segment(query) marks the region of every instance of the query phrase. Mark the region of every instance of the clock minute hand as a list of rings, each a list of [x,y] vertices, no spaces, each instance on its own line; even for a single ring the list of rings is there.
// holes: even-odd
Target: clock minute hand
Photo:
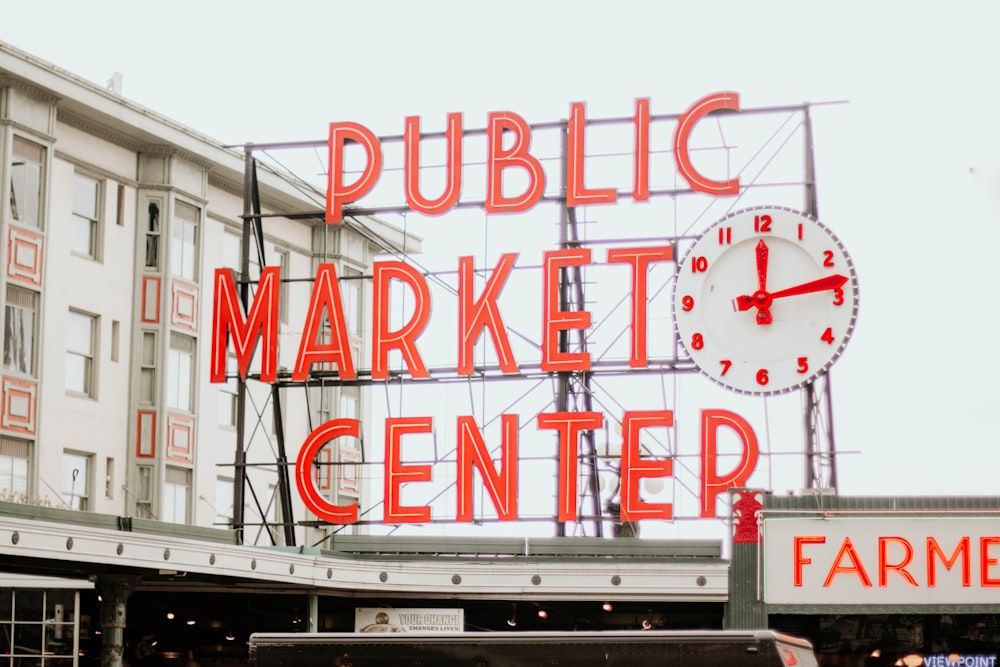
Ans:
[[[807,294],[810,293],[836,289],[842,286],[848,279],[846,275],[834,274],[771,293],[771,299]]]
[[[845,276],[840,274],[834,274],[774,292],[774,293],[759,292],[754,295],[745,295],[737,296],[733,301],[735,308],[739,311],[744,311],[756,306],[760,308],[766,308],[773,299],[824,291],[839,288],[849,279]]]

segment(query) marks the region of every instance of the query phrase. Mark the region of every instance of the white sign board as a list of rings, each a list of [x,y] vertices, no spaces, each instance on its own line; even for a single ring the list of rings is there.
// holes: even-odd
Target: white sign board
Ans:
[[[367,633],[403,633],[422,634],[459,633],[464,631],[464,609],[412,608],[355,608],[355,631]]]
[[[887,517],[765,518],[763,532],[764,599],[767,604],[842,605],[894,604],[905,605],[934,604],[995,604],[1000,597],[1000,517],[957,517],[897,516]]]

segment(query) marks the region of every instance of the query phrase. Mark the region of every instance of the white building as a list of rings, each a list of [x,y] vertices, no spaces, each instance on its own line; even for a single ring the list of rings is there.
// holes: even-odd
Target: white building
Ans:
[[[213,271],[218,267],[240,268],[244,209],[244,155],[102,88],[0,43],[0,198],[2,202],[4,335],[0,427],[0,497],[20,502],[203,526],[224,525],[232,519],[237,439],[237,383],[210,384],[208,371]],[[283,278],[310,278],[320,262],[334,263],[340,276],[361,276],[381,249],[404,241],[401,231],[368,217],[363,227],[322,223],[322,194],[261,168],[258,177],[263,213],[317,211],[318,218],[265,217],[263,245],[266,263],[280,265]],[[246,523],[280,520],[276,467],[256,465],[275,461],[276,436],[268,386],[250,391],[244,435],[250,491],[246,495]],[[313,426],[345,411],[361,418],[366,403],[360,387],[310,389],[308,413],[305,389],[281,393],[288,461]],[[298,344],[309,289],[286,281],[282,287],[280,366],[291,367]],[[364,281],[346,281],[344,290],[353,345],[363,348]],[[255,280],[260,269],[255,236],[250,236],[250,274]],[[272,538],[260,529],[247,528],[246,543],[270,543]],[[335,495],[337,485],[321,479],[321,488]],[[420,247],[411,236],[409,249]]]

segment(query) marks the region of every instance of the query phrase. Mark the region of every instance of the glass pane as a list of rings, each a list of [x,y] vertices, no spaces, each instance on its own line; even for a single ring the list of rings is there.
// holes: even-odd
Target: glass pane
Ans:
[[[15,604],[16,620],[40,623],[43,619],[43,591],[37,590],[20,589],[15,592]]]
[[[11,621],[13,618],[13,591],[9,589],[5,590],[0,590],[0,622]],[[7,629],[9,632],[9,626]]]
[[[81,255],[88,256],[93,256],[94,224],[92,220],[73,214],[70,232],[70,246],[71,252]]]
[[[11,651],[11,642],[13,627],[8,623],[4,623],[0,622],[0,665],[7,665],[7,657]]]
[[[84,355],[90,356],[92,352],[93,322],[93,317],[70,311],[67,323],[67,349]]]
[[[33,363],[34,313],[29,310],[14,306],[8,305],[6,311],[4,334],[4,367],[18,372],[29,374],[33,372]]]
[[[155,235],[147,235],[146,240],[146,253],[145,266],[149,268],[159,268],[158,254],[159,237]]]
[[[142,365],[147,366],[155,366],[155,361],[156,343],[155,333],[151,332],[144,332],[142,340]]]
[[[39,213],[41,174],[41,165],[29,162],[22,158],[15,157],[11,169],[11,214],[14,220],[21,224],[35,227],[39,227]]]
[[[73,509],[82,509],[81,501],[88,496],[87,481],[89,477],[89,457],[71,453],[64,453],[62,461],[61,482],[61,494],[65,502]]]
[[[73,201],[73,213],[92,219],[97,219],[98,193],[98,182],[83,176],[77,175],[74,182]]]
[[[223,266],[233,268],[238,274],[241,264],[241,237],[231,233],[225,232],[223,238]]]
[[[22,500],[21,495],[27,493],[28,460],[20,457],[5,455],[0,455],[0,498],[17,502]],[[5,617],[5,610],[2,606],[2,596],[0,596],[0,621]]]
[[[150,368],[145,368],[141,370],[140,381],[139,399],[141,403],[150,404],[154,402],[155,371]]]
[[[74,353],[67,353],[65,361],[65,390],[80,393],[87,393],[87,367],[88,361],[86,358]]]

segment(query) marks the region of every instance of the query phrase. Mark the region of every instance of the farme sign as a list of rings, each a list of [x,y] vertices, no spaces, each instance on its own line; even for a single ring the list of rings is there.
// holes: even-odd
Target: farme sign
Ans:
[[[889,517],[766,518],[763,529],[765,602],[769,604],[852,605],[892,604],[907,605],[934,604],[994,604],[1000,591],[1000,517],[950,516],[946,517],[904,516]]]
[[[262,382],[276,382],[281,274],[277,266],[263,267],[252,305],[242,306],[231,269],[215,270],[211,351],[211,382],[225,382],[227,349],[232,343],[241,377],[246,378],[255,355],[259,356],[259,377]],[[422,272],[405,261],[374,261],[371,274],[372,314],[369,364],[371,381],[388,379],[390,353],[399,354],[411,379],[430,377],[417,342],[431,315],[429,287]],[[478,473],[500,520],[518,519],[518,414],[503,414],[500,421],[497,465],[486,437],[473,416],[459,416],[453,426],[457,463],[457,522],[473,521],[474,471]],[[531,127],[519,115],[507,111],[488,114],[485,211],[495,214],[524,212],[539,202],[545,187],[545,171],[530,151]],[[512,350],[499,300],[518,257],[516,253],[502,255],[479,292],[474,291],[474,256],[458,257],[456,377],[472,376],[474,347],[485,331],[489,333],[503,374],[518,375],[520,365]],[[700,515],[714,517],[717,496],[732,486],[744,486],[757,465],[759,450],[755,433],[746,419],[728,410],[704,409],[700,417]],[[353,359],[335,265],[321,263],[315,276],[291,380],[308,381],[314,364],[336,364],[340,379],[358,381],[360,360]],[[589,265],[594,259],[589,248],[565,248],[544,252],[542,269],[540,369],[544,372],[591,372],[590,353],[560,350],[560,335],[592,327],[592,314],[585,310],[564,310],[559,299],[561,270]],[[326,223],[341,223],[345,206],[362,198],[375,184],[383,167],[381,140],[361,124],[345,122],[330,124]],[[674,426],[672,409],[624,412],[622,417],[621,520],[673,519],[672,504],[644,502],[639,496],[642,479],[673,476],[673,460],[644,458],[640,452],[640,434],[644,429]],[[403,485],[432,482],[432,466],[405,463],[401,447],[407,435],[435,431],[433,416],[415,415],[384,420],[384,523],[430,523],[431,507],[402,504]],[[428,215],[442,215],[458,204],[462,185],[462,114],[449,114],[447,122],[447,177],[442,195],[432,199],[419,190],[421,127],[416,116],[405,120],[405,198],[409,209]],[[535,428],[556,433],[559,441],[558,521],[572,521],[578,518],[579,442],[582,433],[604,427],[602,412],[556,412],[536,414]],[[318,426],[303,443],[296,460],[295,479],[302,501],[317,518],[334,525],[358,522],[358,504],[334,505],[319,493],[312,468],[319,450],[339,438],[358,438],[362,427],[357,419],[337,418]],[[622,285],[632,299],[629,367],[647,368],[647,269],[654,263],[675,261],[673,245],[609,248],[604,261],[630,266],[632,283]],[[738,179],[715,180],[697,172],[688,155],[688,140],[697,121],[716,110],[739,111],[739,95],[728,92],[705,96],[678,117],[672,147],[677,169],[693,191],[719,196],[739,193]],[[614,204],[618,196],[616,188],[589,189],[584,185],[585,127],[584,104],[573,103],[566,126],[567,140],[564,161],[566,205]],[[647,98],[635,102],[632,199],[641,202],[649,198],[650,106]],[[729,470],[718,470],[719,429],[726,429],[742,443],[738,463]],[[357,177],[345,183],[344,149],[348,141],[362,145],[366,164]],[[390,295],[402,286],[412,315],[401,327],[392,328]],[[524,192],[511,193],[503,180],[510,169],[521,173]],[[320,335],[324,318],[329,324],[329,335]]]

